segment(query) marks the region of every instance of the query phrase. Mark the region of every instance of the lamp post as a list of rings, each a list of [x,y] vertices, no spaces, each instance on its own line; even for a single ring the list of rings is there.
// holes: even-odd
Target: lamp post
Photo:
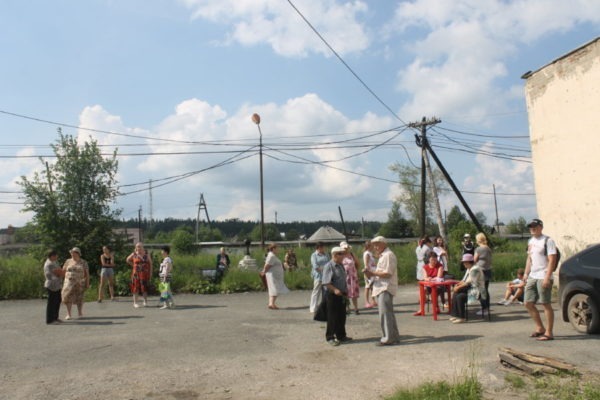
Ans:
[[[259,148],[260,170],[260,198],[261,220],[260,226],[261,240],[261,248],[265,248],[264,223],[264,211],[263,188],[263,168],[262,145],[262,132],[260,126],[260,117],[256,112],[252,116],[252,121],[257,125],[259,133]]]

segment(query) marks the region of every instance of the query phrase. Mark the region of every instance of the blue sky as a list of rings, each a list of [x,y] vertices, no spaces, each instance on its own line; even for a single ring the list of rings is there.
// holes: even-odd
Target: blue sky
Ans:
[[[108,151],[118,147],[122,193],[117,204],[125,218],[134,218],[140,205],[146,218],[150,214],[148,183],[194,171],[205,171],[152,190],[152,216],[157,217],[195,218],[199,195],[203,192],[211,219],[240,218],[259,219],[258,131],[250,116],[259,112],[264,143],[265,215],[269,223],[278,215],[278,221],[337,219],[340,205],[346,219],[386,220],[393,199],[401,192],[388,165],[419,163],[419,153],[407,123],[434,116],[443,121],[428,133],[434,148],[475,212],[483,211],[491,223],[495,218],[492,185],[497,186],[499,219],[504,222],[520,216],[530,218],[536,214],[522,73],[537,69],[599,35],[600,3],[587,1],[532,0],[524,1],[470,0],[358,1],[324,0],[218,0],[160,0],[6,1],[0,5],[0,226],[25,224],[32,216],[21,211],[18,179],[42,167],[38,159],[23,156],[52,154],[48,145],[56,140],[57,125],[16,117],[12,113],[74,126],[137,136],[129,137],[63,127],[63,132],[84,140],[92,136]],[[330,51],[291,5],[297,8],[386,106],[382,105]],[[442,208],[448,210],[459,202],[451,193],[442,195]],[[214,167],[233,156],[235,163]]]

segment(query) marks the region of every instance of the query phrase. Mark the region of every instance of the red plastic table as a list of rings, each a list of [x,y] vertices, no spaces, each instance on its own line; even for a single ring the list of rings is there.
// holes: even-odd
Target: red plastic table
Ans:
[[[455,280],[445,280],[443,281],[419,281],[419,290],[420,310],[412,315],[417,316],[425,316],[425,304],[426,300],[425,291],[425,287],[430,287],[432,290],[431,295],[433,307],[433,320],[438,320],[437,316],[439,312],[438,301],[438,287],[445,287],[447,288],[449,308],[449,313],[451,308],[452,300],[452,287],[461,281]]]

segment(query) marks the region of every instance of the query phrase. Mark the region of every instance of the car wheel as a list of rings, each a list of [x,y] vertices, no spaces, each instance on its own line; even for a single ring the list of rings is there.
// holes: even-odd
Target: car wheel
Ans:
[[[599,329],[600,319],[598,312],[598,305],[594,303],[592,298],[585,294],[576,294],[569,300],[568,307],[568,319],[572,326],[578,331],[582,333],[597,333]]]

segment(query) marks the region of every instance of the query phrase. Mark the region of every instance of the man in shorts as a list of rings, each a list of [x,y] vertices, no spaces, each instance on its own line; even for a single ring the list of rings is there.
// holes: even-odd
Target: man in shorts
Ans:
[[[543,227],[543,222],[538,219],[532,219],[527,226],[530,231],[531,237],[528,243],[528,255],[525,269],[524,280],[526,282],[524,298],[525,306],[534,322],[535,326],[535,330],[531,333],[530,337],[534,337],[539,341],[549,341],[554,339],[553,333],[554,315],[551,303],[551,298],[553,282],[553,273],[555,265],[557,261],[557,249],[554,241],[542,233]],[[546,326],[542,321],[540,314],[535,303],[540,303],[543,307],[546,321]]]

